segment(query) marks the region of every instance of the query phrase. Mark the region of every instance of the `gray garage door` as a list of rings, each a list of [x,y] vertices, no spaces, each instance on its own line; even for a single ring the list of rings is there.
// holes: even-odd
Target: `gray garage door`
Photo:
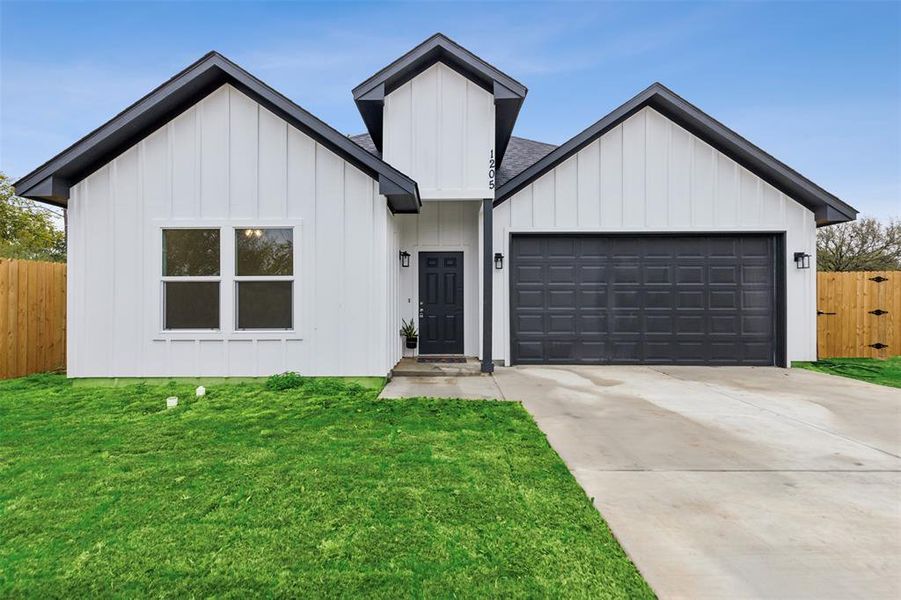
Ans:
[[[511,347],[513,364],[700,364],[771,365],[776,362],[776,314],[775,237],[767,235],[676,236],[519,235],[511,240]]]

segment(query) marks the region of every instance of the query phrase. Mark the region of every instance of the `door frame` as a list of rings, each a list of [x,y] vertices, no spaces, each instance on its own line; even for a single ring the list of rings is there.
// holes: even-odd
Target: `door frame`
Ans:
[[[732,229],[708,231],[688,231],[684,230],[662,231],[610,231],[575,228],[530,229],[516,228],[505,228],[504,233],[503,246],[504,254],[509,257],[505,270],[506,306],[507,315],[506,324],[506,343],[507,365],[512,366],[516,364],[513,358],[512,336],[514,315],[512,310],[513,292],[513,278],[511,274],[514,266],[514,259],[511,252],[513,237],[573,236],[571,235],[608,237],[686,237],[764,235],[773,237],[774,311],[774,366],[785,368],[789,366],[787,358],[787,311],[787,284],[786,241],[787,233],[785,229]]]
[[[461,351],[453,355],[464,356],[466,351],[466,316],[467,312],[466,291],[466,251],[464,245],[443,247],[437,246],[420,246],[415,249],[415,265],[411,264],[411,267],[415,266],[414,302],[414,313],[416,317],[420,336],[419,345],[414,355],[433,356],[439,356],[443,354],[434,354],[422,352],[423,343],[422,328],[419,317],[419,307],[421,299],[420,293],[421,283],[421,254],[459,254],[461,259],[460,267],[462,291],[461,295],[462,313],[461,317],[462,327],[462,334],[460,342]]]

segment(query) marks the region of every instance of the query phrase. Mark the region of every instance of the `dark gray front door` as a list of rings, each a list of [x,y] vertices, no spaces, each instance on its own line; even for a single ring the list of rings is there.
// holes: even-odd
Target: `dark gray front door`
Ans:
[[[511,239],[511,358],[513,364],[698,364],[773,365],[776,360],[777,297],[775,236],[768,235],[629,236],[571,235],[520,235]]]
[[[420,354],[463,354],[463,252],[458,252],[419,252]]]

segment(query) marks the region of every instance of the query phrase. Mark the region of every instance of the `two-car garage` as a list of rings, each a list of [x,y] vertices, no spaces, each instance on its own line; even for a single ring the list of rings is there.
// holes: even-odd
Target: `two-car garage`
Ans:
[[[519,234],[510,238],[510,347],[512,364],[643,364],[780,365],[784,363],[781,316],[783,308],[782,237],[771,234],[626,235],[576,234]]]

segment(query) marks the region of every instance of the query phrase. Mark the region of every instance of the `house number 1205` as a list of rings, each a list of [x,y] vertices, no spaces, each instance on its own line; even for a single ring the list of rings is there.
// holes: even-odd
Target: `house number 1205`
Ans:
[[[495,165],[494,150],[492,149],[490,152],[488,176],[489,181],[488,182],[489,189],[495,189]]]

